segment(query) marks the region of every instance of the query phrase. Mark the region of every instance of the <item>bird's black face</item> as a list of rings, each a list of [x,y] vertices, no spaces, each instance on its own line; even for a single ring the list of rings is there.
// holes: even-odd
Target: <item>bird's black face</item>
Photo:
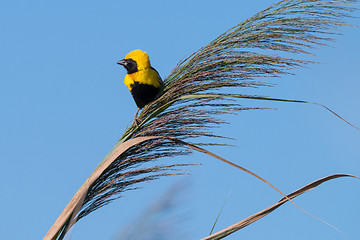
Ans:
[[[131,74],[137,72],[138,70],[136,61],[132,60],[134,59],[128,58],[130,59],[125,59],[121,60],[118,62],[117,63],[117,64],[122,65],[124,66],[127,71],[128,74]]]

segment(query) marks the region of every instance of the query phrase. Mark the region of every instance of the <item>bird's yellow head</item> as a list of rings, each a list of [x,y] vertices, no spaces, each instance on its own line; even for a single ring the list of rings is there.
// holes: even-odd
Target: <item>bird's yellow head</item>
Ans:
[[[151,67],[149,57],[147,53],[142,51],[139,49],[137,50],[135,50],[127,54],[124,59],[118,62],[118,64],[123,65],[126,69],[128,73],[129,74],[146,69]]]

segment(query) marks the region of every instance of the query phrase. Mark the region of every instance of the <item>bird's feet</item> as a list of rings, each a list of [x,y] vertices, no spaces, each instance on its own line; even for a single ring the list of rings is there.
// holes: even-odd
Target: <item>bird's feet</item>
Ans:
[[[139,126],[139,119],[136,117],[134,117],[134,122],[137,127]]]
[[[134,122],[137,127],[139,126],[139,122],[140,122],[137,116],[140,109],[139,107],[134,116]]]

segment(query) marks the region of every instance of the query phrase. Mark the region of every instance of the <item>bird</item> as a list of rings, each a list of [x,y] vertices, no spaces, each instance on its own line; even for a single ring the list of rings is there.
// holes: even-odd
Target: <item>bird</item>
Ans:
[[[138,120],[137,116],[139,111],[145,106],[153,101],[158,98],[161,89],[163,85],[163,82],[157,70],[151,66],[149,57],[147,53],[139,49],[132,51],[125,56],[125,58],[117,62],[117,64],[121,65],[128,71],[124,79],[124,83],[128,88],[131,93],[138,108],[134,116],[134,120],[136,125],[138,125]]]

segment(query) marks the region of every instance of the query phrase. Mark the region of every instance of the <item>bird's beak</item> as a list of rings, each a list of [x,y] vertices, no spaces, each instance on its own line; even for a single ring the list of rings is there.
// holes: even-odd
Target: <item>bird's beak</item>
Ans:
[[[122,61],[121,59],[118,63],[117,61],[117,64],[125,66],[127,65],[127,63],[124,58]]]

